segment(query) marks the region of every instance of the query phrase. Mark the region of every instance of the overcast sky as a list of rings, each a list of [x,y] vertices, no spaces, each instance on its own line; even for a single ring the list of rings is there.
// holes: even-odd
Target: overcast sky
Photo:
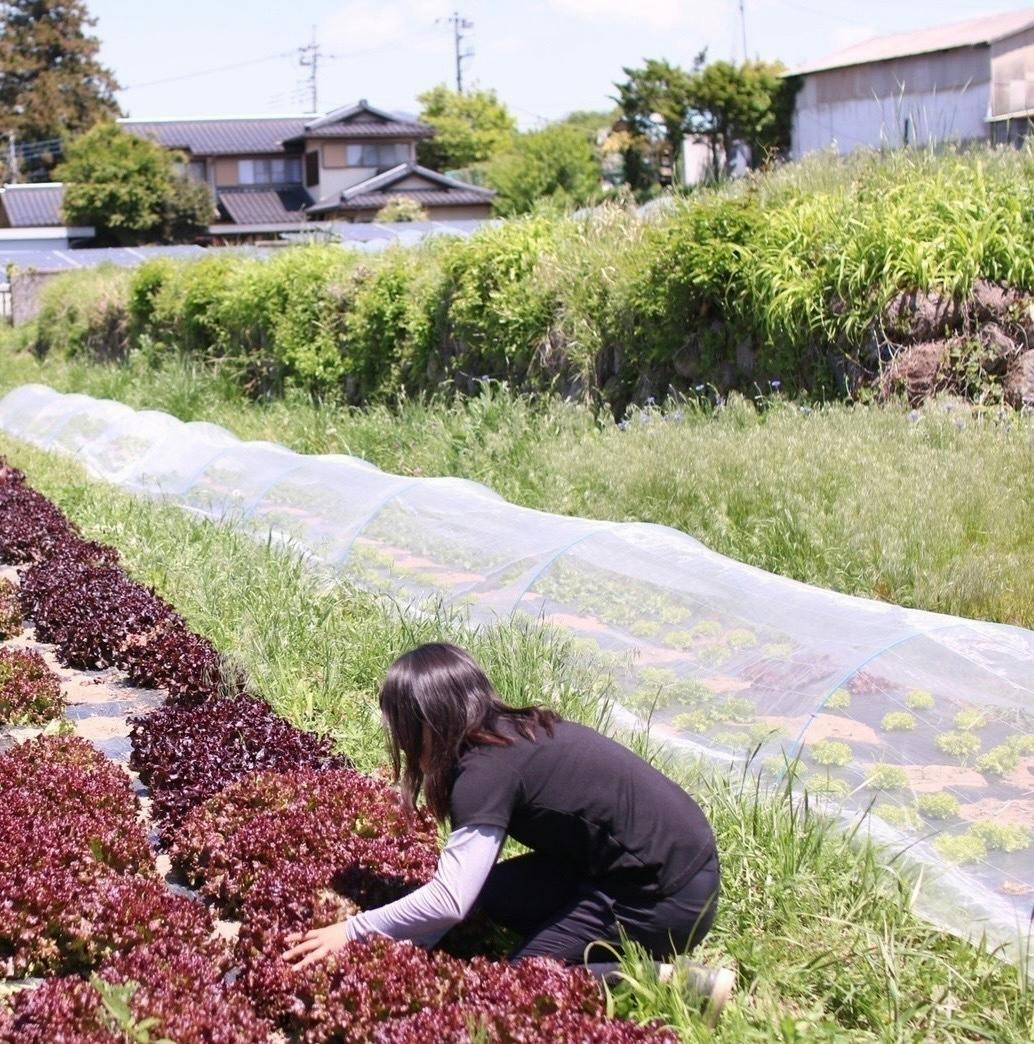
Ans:
[[[607,108],[622,66],[637,65],[644,57],[662,57],[687,66],[704,46],[713,58],[743,57],[738,0],[293,0],[179,0],[173,3],[145,3],[140,0],[86,0],[102,43],[101,57],[125,87],[118,97],[125,113],[137,117],[297,113],[310,108],[297,48],[308,42],[313,28],[325,56],[320,67],[318,104],[321,111],[365,98],[378,107],[417,111],[416,94],[440,81],[453,82],[452,30],[436,21],[456,9],[475,24],[467,39],[475,54],[465,65],[468,82],[495,89],[526,128],[578,109]],[[980,0],[745,0],[748,54],[793,65],[866,38],[1021,8],[1024,4]]]

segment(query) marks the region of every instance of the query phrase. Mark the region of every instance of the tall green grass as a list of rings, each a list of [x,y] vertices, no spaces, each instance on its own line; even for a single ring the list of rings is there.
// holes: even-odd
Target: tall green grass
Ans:
[[[827,404],[807,407],[777,399],[754,405],[734,398],[720,411],[700,401],[632,413],[624,430],[590,408],[549,397],[527,398],[494,385],[467,399],[416,399],[362,410],[322,403],[298,392],[260,404],[246,400],[221,370],[181,361],[153,366],[140,358],[123,367],[51,360],[41,363],[9,350],[0,352],[0,389],[31,380],[171,412],[184,420],[203,419],[221,423],[244,438],[277,440],[305,453],[343,452],[359,455],[390,471],[415,475],[458,475],[486,483],[510,500],[545,510],[590,517],[666,524],[695,535],[715,550],[765,569],[837,590],[958,615],[1034,627],[1034,511],[1034,419],[1007,412],[1000,416],[945,400],[916,413],[896,407]]]
[[[652,222],[613,204],[581,217],[532,216],[481,229],[468,239],[439,239],[373,256],[325,246],[284,250],[268,261],[214,251],[199,261],[152,260],[134,271],[78,273],[47,286],[31,342],[37,350],[116,356],[146,348],[232,362],[237,381],[254,392],[268,393],[292,385],[365,403],[438,390],[443,384],[466,392],[483,375],[537,392],[554,387],[619,405],[674,387],[685,391],[701,380],[747,389],[774,377],[790,387],[830,397],[846,393],[840,369],[849,358],[872,376],[879,363],[873,348],[887,303],[900,291],[936,290],[962,300],[979,277],[1034,289],[1034,155],[1011,149],[818,156],[773,173],[754,174],[735,187],[689,194]]]
[[[852,840],[790,790],[759,790],[750,775],[703,777],[685,767],[661,761],[660,766],[690,785],[715,825],[722,860],[723,892],[719,918],[699,957],[737,966],[741,986],[714,1039],[721,1041],[994,1041],[1019,1044],[1034,1038],[1034,997],[1021,970],[922,923],[910,911],[912,879],[884,865],[860,835]],[[283,551],[250,543],[237,533],[154,502],[134,500],[110,487],[87,480],[77,466],[0,436],[0,450],[92,536],[118,546],[131,573],[155,587],[183,611],[190,623],[244,663],[262,694],[297,724],[329,731],[365,768],[383,764],[385,753],[375,707],[377,684],[392,656],[413,643],[442,634],[473,647],[508,700],[545,700],[574,718],[606,726],[608,681],[556,634],[527,626],[472,630],[448,614],[411,621],[391,606],[340,584],[327,584]],[[664,1017],[690,1042],[713,1037],[674,988],[660,985],[650,969],[633,954],[624,961],[628,981],[615,989],[615,1010],[637,1018]]]

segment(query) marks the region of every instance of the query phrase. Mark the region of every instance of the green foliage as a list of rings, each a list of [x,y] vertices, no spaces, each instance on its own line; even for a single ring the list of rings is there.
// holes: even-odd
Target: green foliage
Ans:
[[[994,746],[978,759],[976,765],[980,771],[999,776],[1004,776],[1018,768],[1020,754],[1014,745],[1006,743]]]
[[[934,708],[935,702],[933,694],[927,690],[919,689],[913,689],[906,693],[905,702],[907,707],[911,710],[930,710]]]
[[[70,144],[65,158],[53,173],[64,183],[63,214],[68,225],[95,227],[99,239],[106,244],[170,243],[190,240],[207,226],[215,214],[208,186],[192,182],[177,169],[177,158],[166,147],[122,130],[116,123],[98,125]]]
[[[350,397],[424,393],[459,375],[463,391],[486,373],[526,390],[543,391],[559,379],[570,395],[601,398],[620,413],[633,395],[687,392],[706,383],[754,388],[768,376],[780,378],[786,391],[845,392],[830,359],[860,353],[876,334],[886,302],[902,289],[936,287],[962,299],[978,277],[1034,288],[1034,178],[1028,153],[975,151],[963,154],[822,157],[751,178],[721,191],[700,191],[649,222],[613,203],[578,218],[537,217],[485,229],[468,240],[427,243],[408,251],[411,260],[327,250],[321,298],[335,298],[339,313],[348,317],[360,288],[368,301],[394,301],[400,280],[420,286],[419,307],[376,307],[377,361],[360,350],[362,372],[383,376],[387,385],[348,384]],[[130,340],[213,357],[274,359],[278,351],[271,317],[228,307],[226,329],[216,303],[239,284],[247,302],[258,285],[270,301],[284,296],[257,273],[258,261],[231,255],[147,271],[183,288],[183,294],[158,294],[154,288],[134,292]],[[308,337],[321,342],[340,335],[342,320],[320,308],[313,311]],[[356,366],[315,366],[322,394],[340,389]],[[414,321],[419,327],[419,358],[408,355]],[[342,267],[363,268],[362,280],[341,280]],[[396,366],[399,344],[415,365]],[[250,366],[238,368],[251,388],[256,377]],[[192,274],[170,275],[181,266]]]
[[[905,771],[898,766],[884,763],[876,763],[870,767],[866,780],[866,785],[873,790],[899,790],[908,786],[908,777]]]
[[[1025,850],[1031,846],[1031,834],[1029,829],[1018,826],[989,821],[985,821],[972,824],[969,832],[973,836],[980,839],[989,849],[1013,853]]]
[[[903,711],[891,712],[884,715],[881,721],[881,728],[885,731],[905,731],[914,730],[916,723],[916,719],[911,713]]]
[[[935,744],[939,750],[949,755],[963,759],[970,757],[979,752],[981,747],[980,738],[968,732],[954,731],[949,731],[939,734],[935,739]]]
[[[959,806],[959,800],[953,795],[944,791],[920,795],[917,799],[917,807],[923,815],[936,820],[945,820],[953,818],[958,814]]]
[[[967,731],[975,731],[987,724],[988,716],[986,712],[980,711],[974,708],[967,708],[957,712],[953,719],[953,723],[956,729]]]
[[[803,781],[805,789],[810,793],[837,798],[847,797],[851,789],[847,781],[825,774],[815,774],[808,777]]]
[[[828,698],[825,705],[828,710],[845,710],[849,708],[851,703],[851,694],[846,688],[838,688]]]
[[[414,198],[400,195],[389,198],[373,218],[376,223],[388,223],[425,221],[429,218],[427,212]]]
[[[87,32],[95,24],[82,0],[11,0],[0,7],[0,105],[5,133],[14,135],[18,144],[44,143],[76,136],[99,122],[120,115],[114,94],[119,88],[112,73],[96,59],[101,42]],[[28,161],[19,173],[38,179],[53,165],[61,149],[53,146]]]
[[[848,744],[839,741],[825,740],[813,744],[809,749],[810,757],[817,765],[843,767],[851,762],[853,755],[852,750]]]
[[[970,833],[957,835],[941,835],[935,839],[934,846],[943,859],[947,862],[958,865],[981,861],[987,857],[987,846],[981,838]]]
[[[460,93],[440,84],[418,96],[421,106],[420,121],[436,129],[434,138],[417,143],[417,154],[420,163],[438,171],[454,170],[486,161],[507,146],[516,132],[516,121],[492,90],[470,90]]]
[[[517,136],[485,165],[483,175],[485,183],[497,191],[494,208],[503,217],[527,213],[538,207],[561,209],[583,205],[599,194],[601,183],[600,163],[593,147],[578,128],[563,124],[554,124],[540,130],[527,132]]]
[[[910,806],[884,803],[879,805],[875,810],[876,815],[890,824],[903,830],[916,830],[920,828],[921,824],[919,817],[914,807]]]
[[[111,360],[124,358],[129,350],[130,336],[127,320],[127,304],[131,279],[130,271],[110,264],[70,272],[46,283],[40,292],[39,311],[35,325],[30,329],[29,346],[42,357],[51,352],[70,357],[79,356],[93,360]]]

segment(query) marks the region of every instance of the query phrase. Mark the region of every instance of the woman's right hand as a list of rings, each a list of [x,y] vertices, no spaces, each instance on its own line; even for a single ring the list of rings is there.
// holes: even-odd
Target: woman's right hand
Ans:
[[[349,940],[346,933],[346,920],[324,927],[310,930],[304,933],[294,933],[286,937],[286,942],[294,944],[282,954],[283,959],[296,971],[325,958],[341,950]]]

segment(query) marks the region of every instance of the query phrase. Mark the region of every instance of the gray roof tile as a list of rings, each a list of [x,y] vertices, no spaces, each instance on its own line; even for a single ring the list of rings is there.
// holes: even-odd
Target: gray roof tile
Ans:
[[[284,152],[283,140],[296,136],[304,129],[306,118],[252,118],[197,120],[121,121],[124,129],[170,148],[188,150],[193,156],[209,156],[239,154],[278,154]]]
[[[422,206],[477,205],[490,204],[494,196],[493,192],[471,186],[466,189],[383,190],[354,195],[340,201],[333,201],[321,205],[322,209],[351,211],[356,210],[379,209],[392,199],[402,197],[414,200]]]
[[[224,189],[218,191],[218,201],[233,223],[243,225],[254,225],[288,223],[302,223],[305,219],[305,208],[313,202],[307,192],[299,186],[281,189],[265,188],[258,189],[252,188]]]
[[[61,210],[63,195],[63,185],[49,183],[47,184],[25,184],[5,186],[0,196],[10,227],[40,227],[64,225]]]
[[[413,138],[428,138],[434,135],[434,130],[425,124],[396,121],[377,122],[373,121],[351,121],[349,122],[319,127],[307,130],[293,140],[300,141],[304,138],[335,139],[361,139],[394,137]]]

